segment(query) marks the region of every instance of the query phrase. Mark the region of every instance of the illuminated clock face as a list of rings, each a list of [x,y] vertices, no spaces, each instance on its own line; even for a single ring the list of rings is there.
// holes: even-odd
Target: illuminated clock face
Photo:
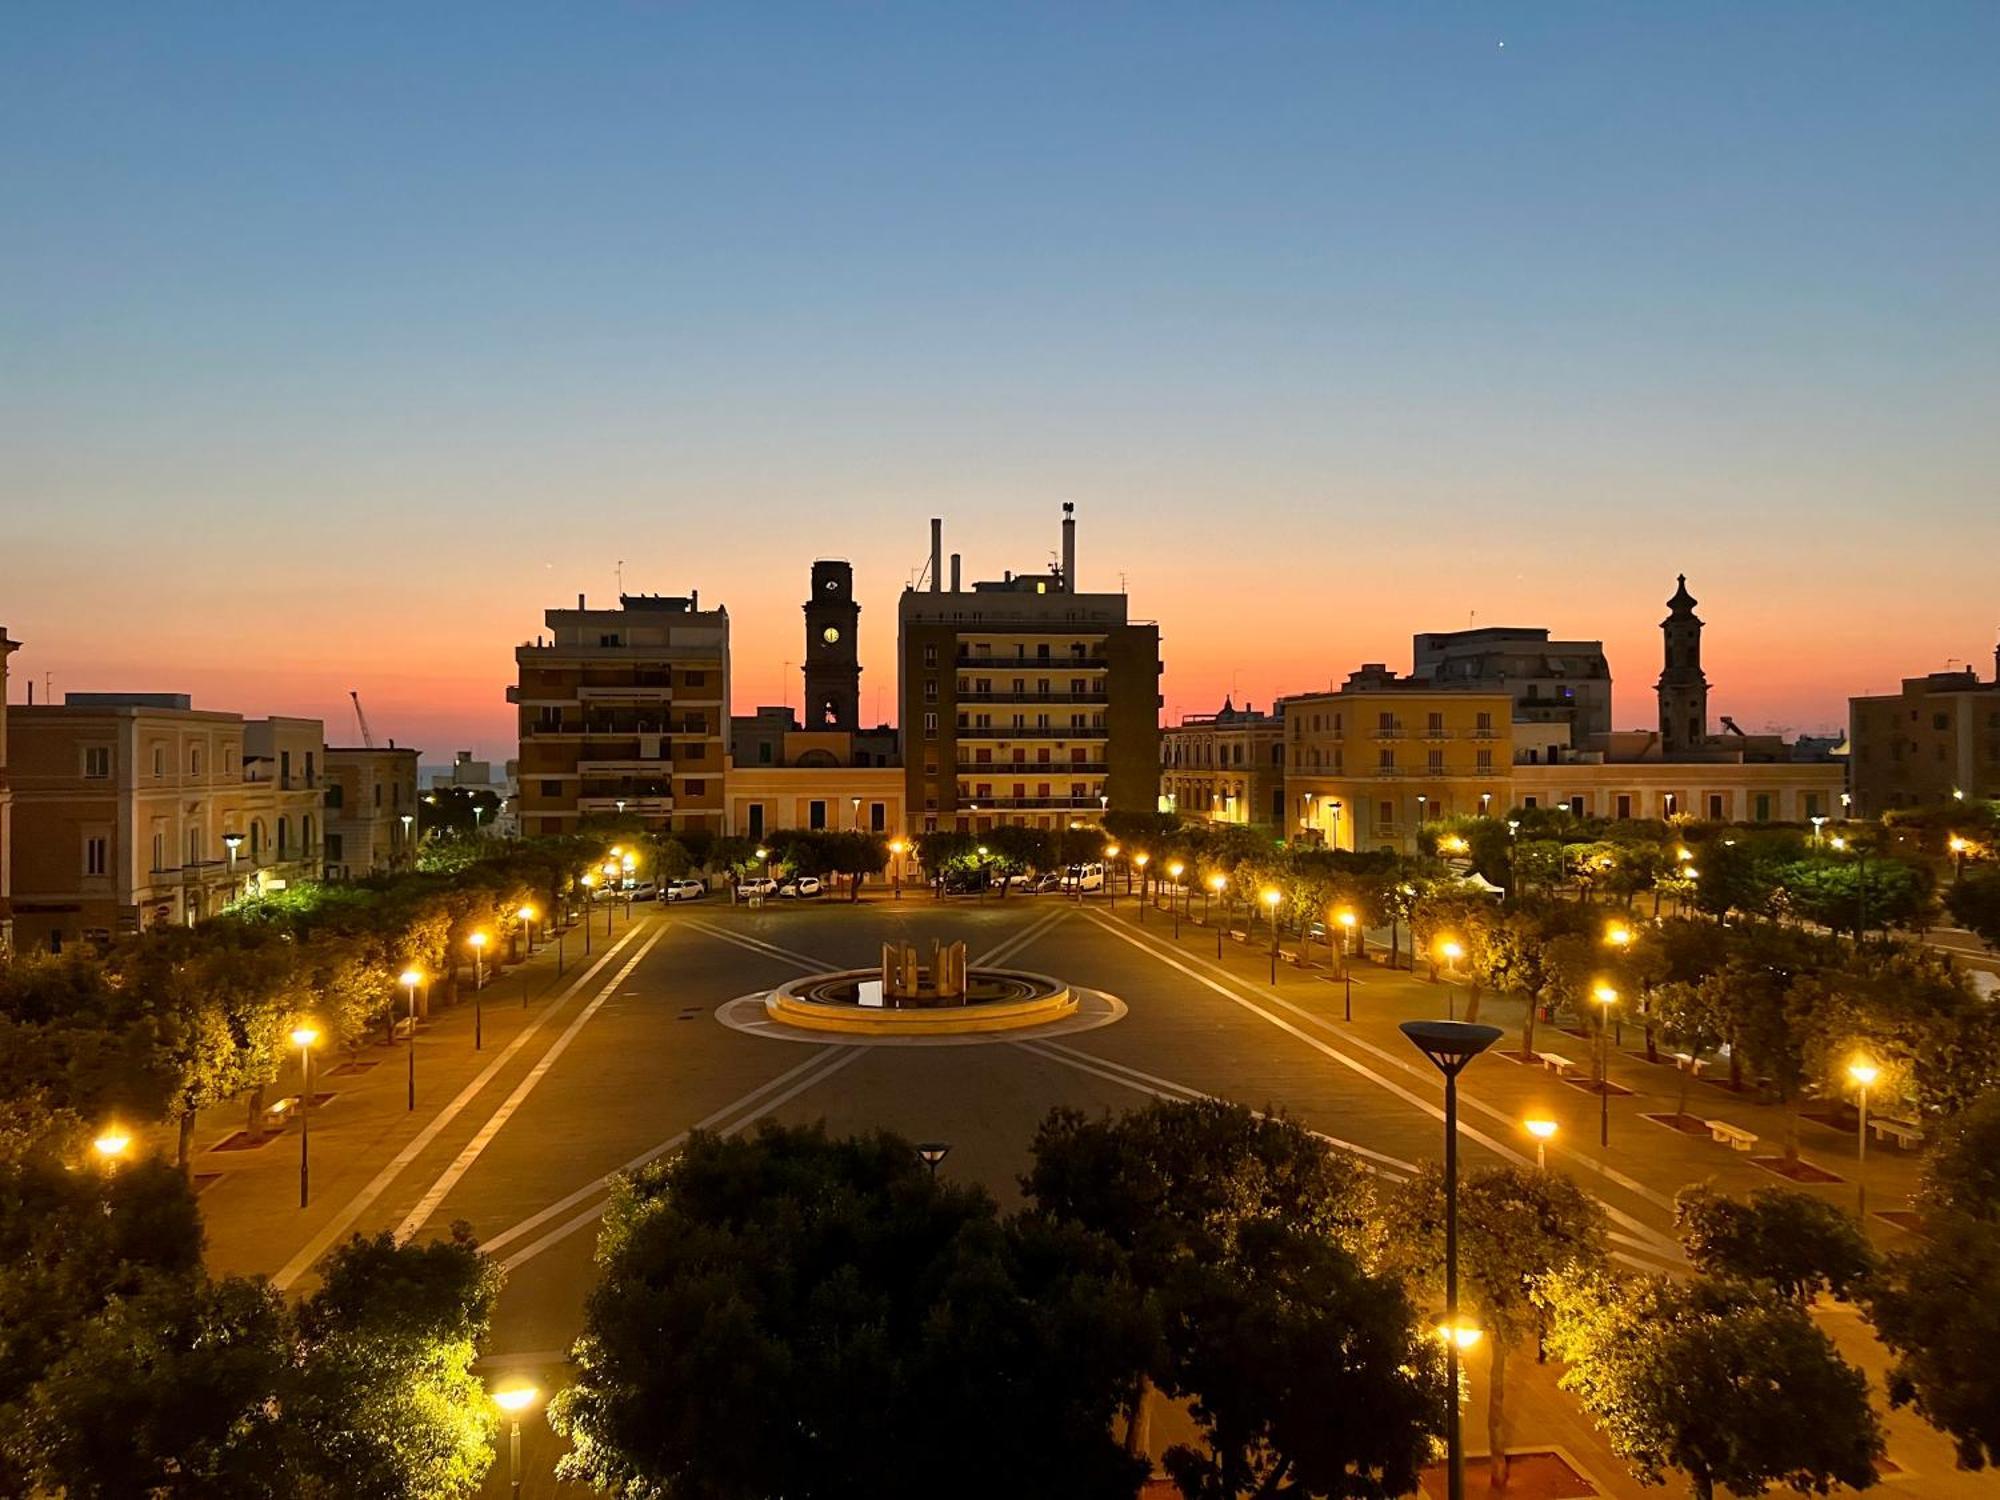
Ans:
[[[837,643],[840,639],[840,632],[837,627],[829,626],[822,631],[822,640],[829,645]]]

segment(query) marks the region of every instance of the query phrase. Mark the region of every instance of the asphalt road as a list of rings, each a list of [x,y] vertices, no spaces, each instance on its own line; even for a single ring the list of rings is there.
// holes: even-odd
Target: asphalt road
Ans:
[[[1051,897],[942,903],[915,894],[903,900],[733,908],[717,901],[648,910],[594,938],[590,967],[580,965],[573,934],[559,981],[546,954],[487,991],[483,1051],[473,1052],[466,1008],[442,1017],[418,1038],[419,1110],[404,1108],[405,1052],[374,1048],[363,1071],[326,1081],[338,1093],[314,1126],[314,1205],[298,1210],[294,1140],[201,1163],[228,1170],[202,1197],[217,1266],[275,1272],[286,1286],[309,1280],[311,1258],[350,1228],[433,1235],[462,1218],[508,1269],[487,1363],[557,1385],[593,1276],[591,1258],[606,1176],[672,1148],[690,1128],[742,1129],[765,1115],[847,1131],[883,1127],[953,1146],[942,1170],[1014,1203],[1035,1123],[1057,1104],[1095,1111],[1205,1093],[1286,1111],[1394,1177],[1440,1151],[1442,1092],[1436,1072],[1395,1030],[1396,1021],[1464,1009],[1464,991],[1368,963],[1354,966],[1354,1022],[1342,1020],[1343,987],[1286,964],[1270,984],[1266,941],[1226,942],[1218,963],[1215,930],[1185,923],[1178,944],[1162,911],[1137,924],[1131,900],[1085,908]],[[1754,1159],[1776,1152],[1778,1113],[1706,1082],[1691,1085],[1688,1112],[1729,1119],[1764,1138],[1757,1153],[1739,1153],[1641,1118],[1675,1110],[1682,1076],[1624,1053],[1614,1061],[1610,1148],[1598,1147],[1599,1098],[1502,1053],[1519,1048],[1520,1005],[1487,1001],[1484,1014],[1509,1036],[1468,1070],[1460,1087],[1463,1160],[1533,1162],[1520,1119],[1544,1111],[1561,1122],[1549,1165],[1574,1173],[1610,1210],[1619,1254],[1640,1269],[1672,1268],[1671,1196],[1682,1183],[1707,1180],[1738,1190],[1781,1181]],[[720,1023],[717,1008],[810,969],[870,966],[890,938],[964,940],[975,963],[991,956],[1118,996],[1129,1009],[1118,1023],[1078,1035],[920,1048],[855,1046],[752,1035]],[[1638,1494],[1541,1369],[1516,1380],[1517,1443],[1559,1443],[1610,1492]],[[1899,1415],[1891,1446],[1910,1494],[1968,1494],[1936,1435]],[[1806,1123],[1802,1151],[1836,1178],[1812,1190],[1853,1202],[1854,1127]],[[1915,1184],[1913,1158],[1870,1143],[1870,1207],[1899,1207]],[[528,1494],[550,1494],[555,1444],[538,1418],[524,1429]],[[1589,1043],[1545,1029],[1538,1041],[1588,1066]],[[1838,1331],[1879,1370],[1880,1358],[1851,1317]],[[1468,1409],[1469,1446],[1483,1447],[1481,1405]],[[1880,1218],[1870,1225],[1887,1245],[1903,1232]],[[487,1493],[505,1494],[504,1456]]]

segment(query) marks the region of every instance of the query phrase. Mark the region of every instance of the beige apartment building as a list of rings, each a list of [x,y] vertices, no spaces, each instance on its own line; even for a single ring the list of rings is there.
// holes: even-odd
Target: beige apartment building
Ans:
[[[1982,682],[1971,668],[1903,679],[1899,693],[1851,698],[1849,732],[1855,812],[1872,818],[1897,808],[1942,804],[1955,798],[2000,799],[2000,650],[1996,650],[1994,678]]]
[[[1183,716],[1179,724],[1161,730],[1161,810],[1197,820],[1259,826],[1281,833],[1290,827],[1286,811],[1284,722],[1281,715],[1259,713],[1250,704],[1239,710],[1228,699],[1216,713]]]
[[[239,714],[194,709],[186,696],[167,694],[69,694],[62,705],[17,706],[10,715],[10,768],[15,792],[12,837],[16,942],[21,946],[58,949],[169,923],[194,923],[251,889],[270,889],[321,873],[322,792],[316,781],[323,752],[318,721],[290,719],[245,722]]]
[[[11,818],[12,801],[8,767],[8,718],[7,695],[8,660],[21,643],[11,639],[4,626],[0,626],[0,956],[4,956],[12,944]]]
[[[577,608],[545,611],[546,633],[516,650],[518,680],[507,696],[519,709],[518,813],[523,837],[574,833],[583,819],[596,815],[633,816],[658,832],[723,831],[729,724],[729,621],[726,609],[702,611],[693,593],[688,596],[621,595],[617,609],[590,609],[580,595]]]
[[[324,753],[325,868],[329,879],[353,879],[410,867],[416,839],[418,750],[398,747],[327,747]]]

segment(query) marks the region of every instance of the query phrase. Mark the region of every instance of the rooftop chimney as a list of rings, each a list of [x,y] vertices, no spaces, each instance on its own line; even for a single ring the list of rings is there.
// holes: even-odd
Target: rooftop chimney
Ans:
[[[932,592],[939,592],[942,588],[941,568],[942,562],[942,519],[933,517],[930,522],[931,530],[930,556],[929,560],[930,588]]]
[[[578,596],[578,601],[577,607],[580,612],[586,608],[585,599],[585,594],[581,591]]]
[[[951,592],[956,593],[961,592],[961,555],[954,552],[951,556]],[[2000,657],[2000,653],[1996,653],[1996,657]]]
[[[1062,528],[1062,586],[1065,592],[1076,593],[1075,572],[1075,530],[1074,507],[1073,502],[1064,502]]]

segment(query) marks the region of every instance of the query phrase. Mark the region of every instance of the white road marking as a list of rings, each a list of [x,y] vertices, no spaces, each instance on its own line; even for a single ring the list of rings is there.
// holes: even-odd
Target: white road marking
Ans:
[[[1179,955],[1142,941],[1107,919],[1093,914],[1092,919],[1114,936],[1172,968],[1381,1087],[1435,1119],[1443,1121],[1443,1109],[1280,1016],[1231,988],[1188,966]],[[1616,1222],[1659,1247],[1660,1252],[1678,1257],[1680,1252],[1674,1242],[1636,1218],[1599,1199],[1607,1214]],[[1531,1159],[1460,1119],[1459,1132],[1513,1164],[1526,1167]],[[1588,1158],[1571,1155],[1578,1165],[1594,1168],[1644,1198],[1670,1209],[1672,1200],[1601,1164],[1591,1163]],[[1403,1067],[1372,1045],[1358,1038],[1344,1037],[1349,1043]],[[1271,1001],[1319,1025],[1310,1013],[1275,996]],[[1491,1107],[1467,1098],[1467,1105],[1504,1121],[1507,1117]]]
[[[836,967],[820,959],[715,925],[708,921],[690,917],[684,920],[687,925],[710,936],[729,942],[798,968],[805,972],[823,972]]]
[[[1022,931],[1007,939],[985,954],[971,961],[982,966],[995,966],[1031,944],[1064,918],[1068,913],[1068,908],[1060,908],[1038,918]]]
[[[539,1012],[521,1032],[364,1187],[272,1277],[272,1285],[281,1292],[302,1276],[337,1239],[346,1234],[411,1162],[464,1110],[492,1079],[556,1013],[631,941],[639,929],[629,927],[626,934]]]
[[[536,1239],[501,1262],[502,1271],[510,1273],[579,1230],[600,1219],[608,1205],[608,1184],[602,1180],[564,1201],[565,1205],[602,1193],[605,1198]],[[818,1084],[865,1054],[865,1049],[842,1049],[824,1065],[772,1099],[761,1109],[745,1112],[724,1128],[723,1135],[734,1135],[755,1120]],[[627,1164],[620,1172],[633,1170],[680,1146],[694,1129],[707,1129],[736,1112],[759,1094],[802,1071],[796,1068],[761,1089],[717,1111],[687,1131],[680,1132]],[[489,1250],[512,1239],[530,1224],[542,1222],[561,1208],[553,1205],[534,1218],[502,1234],[482,1247]],[[822,1053],[809,1061],[807,1066],[824,1058]]]
[[[588,1022],[661,940],[667,929],[659,928],[580,1012],[452,1162],[437,1178],[397,1228],[394,1235],[398,1241],[406,1241],[421,1228],[560,1058]]]

